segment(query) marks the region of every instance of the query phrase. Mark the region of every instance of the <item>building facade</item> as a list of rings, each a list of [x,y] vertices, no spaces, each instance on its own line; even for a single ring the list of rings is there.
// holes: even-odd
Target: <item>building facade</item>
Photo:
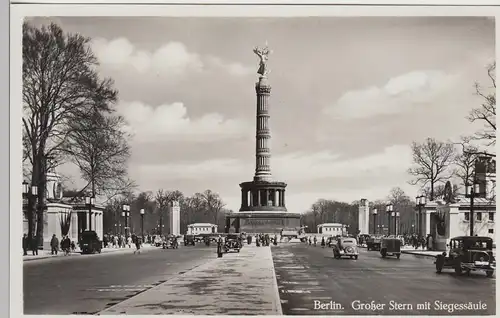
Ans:
[[[366,199],[361,199],[360,202],[358,210],[358,229],[360,234],[369,234],[370,232],[369,226],[370,222],[370,216],[369,212],[370,210],[369,205],[369,201]]]
[[[326,223],[322,224],[317,225],[317,233],[319,234],[323,234],[331,236],[342,235],[346,234],[345,233],[345,225],[338,223]]]
[[[187,234],[191,235],[206,234],[213,234],[218,233],[218,226],[214,224],[206,223],[195,223],[193,224],[189,224],[187,227]]]

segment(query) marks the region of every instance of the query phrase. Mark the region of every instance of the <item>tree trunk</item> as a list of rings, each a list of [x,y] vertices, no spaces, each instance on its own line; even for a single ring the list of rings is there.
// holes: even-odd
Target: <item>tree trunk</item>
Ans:
[[[38,192],[37,199],[38,197],[38,203],[36,206],[37,224],[36,231],[36,235],[38,246],[43,246],[44,222],[45,198],[46,180],[46,159],[44,156],[40,156],[39,159],[41,169],[39,169],[37,178],[34,180],[37,180]]]

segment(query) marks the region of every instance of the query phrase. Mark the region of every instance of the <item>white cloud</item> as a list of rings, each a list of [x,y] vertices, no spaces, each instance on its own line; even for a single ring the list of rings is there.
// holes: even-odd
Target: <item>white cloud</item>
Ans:
[[[141,73],[151,72],[160,73],[166,72],[170,76],[178,76],[183,74],[187,71],[200,71],[204,66],[200,56],[197,54],[189,51],[183,43],[177,42],[169,42],[161,46],[155,51],[151,52],[143,50],[138,50],[127,38],[118,38],[110,41],[100,38],[93,40],[92,47],[100,63],[118,69],[128,66]]]
[[[400,113],[408,111],[420,105],[425,105],[431,103],[441,96],[448,93],[450,88],[456,83],[457,76],[453,75],[449,75],[440,71],[416,71],[392,78],[382,87],[378,87],[374,86],[361,90],[348,91],[341,96],[334,105],[324,109],[325,113],[338,118],[367,118],[379,115],[388,115]]]
[[[206,66],[219,69],[221,68],[231,75],[236,76],[245,76],[256,73],[256,69],[237,62],[227,62],[218,57],[210,56],[205,57],[193,52],[190,52],[184,44],[179,42],[169,42],[163,45],[155,51],[138,50],[128,39],[122,37],[109,41],[102,38],[97,38],[93,40],[92,47],[100,63],[119,70],[125,66],[131,67],[140,73],[153,72],[160,75],[164,73],[170,76],[179,76],[188,71],[202,71]]]
[[[218,113],[209,113],[197,118],[192,118],[188,116],[188,111],[182,102],[160,105],[155,107],[139,102],[131,102],[129,103],[122,103],[118,109],[127,121],[128,125],[128,130],[134,134],[134,140],[140,141],[169,140],[177,140],[208,141],[220,139],[231,139],[244,137],[246,138],[252,130],[246,123],[237,119],[227,119],[222,115]]]
[[[359,177],[368,173],[383,174],[405,171],[411,163],[411,151],[409,147],[397,145],[386,148],[382,152],[359,158],[342,158],[327,151],[312,154],[302,153],[294,153],[271,158],[271,169],[275,179],[294,183],[324,178],[347,177]],[[201,162],[191,163],[174,163],[159,165],[145,165],[140,168],[143,173],[158,173],[168,175],[173,179],[179,178],[194,179],[234,177],[241,174],[241,181],[250,178],[254,169],[253,162],[246,163],[235,159],[214,159]]]
[[[208,56],[206,59],[209,65],[219,68],[223,68],[226,71],[231,75],[236,76],[245,76],[257,73],[255,67],[246,66],[240,63],[236,62],[229,62],[225,61],[220,58],[212,56]]]

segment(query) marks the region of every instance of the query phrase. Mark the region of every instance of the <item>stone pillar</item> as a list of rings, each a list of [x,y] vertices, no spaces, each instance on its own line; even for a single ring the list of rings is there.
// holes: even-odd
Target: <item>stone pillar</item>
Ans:
[[[285,207],[285,190],[282,190],[282,206]]]
[[[278,207],[280,203],[279,200],[279,190],[275,189],[277,190],[274,190],[274,206],[277,207]]]
[[[248,191],[248,206],[252,206],[254,205],[253,200],[253,193],[250,189],[250,191]]]
[[[86,218],[86,225],[85,229],[86,231],[89,230],[89,227],[91,219],[89,211],[88,210],[85,212]]]
[[[73,241],[77,242],[78,238],[78,213],[74,211],[73,210],[71,218],[70,235],[70,239]]]
[[[257,200],[258,198],[257,206],[261,206],[261,190],[257,190]]]
[[[243,189],[241,189],[241,205],[242,207],[246,207],[247,205],[245,201],[246,201],[245,192],[245,190]]]
[[[430,234],[430,222],[431,212],[429,211],[425,211],[425,231],[424,235]]]
[[[254,180],[262,180],[266,181],[271,179],[270,162],[270,145],[269,145],[271,137],[270,133],[269,124],[268,102],[271,90],[271,86],[267,83],[267,79],[265,76],[261,76],[258,83],[256,83],[257,104],[256,125],[256,168]]]

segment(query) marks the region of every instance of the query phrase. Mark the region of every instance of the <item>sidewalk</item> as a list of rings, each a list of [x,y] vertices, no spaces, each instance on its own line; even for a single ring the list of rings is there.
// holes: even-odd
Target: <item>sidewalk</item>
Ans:
[[[152,315],[156,314],[165,315],[191,314],[196,315],[282,315],[281,306],[270,247],[257,247],[248,245],[243,247],[239,253],[229,253],[218,259],[214,252],[214,259],[183,274],[171,279],[164,283],[100,312],[101,315]]]
[[[68,257],[81,256],[83,255],[78,248],[76,251],[71,253],[67,256],[65,256],[62,251],[58,251],[58,255],[52,255],[50,250],[39,250],[37,255],[31,255],[31,251],[28,251],[28,255],[23,256],[23,261],[31,261],[51,258],[62,257]],[[135,246],[129,248],[128,247],[124,248],[113,248],[109,247],[101,249],[101,254],[113,253],[118,252],[131,252],[135,250]],[[151,249],[156,247],[146,244],[141,247],[141,251]],[[99,255],[98,253],[93,255]]]

